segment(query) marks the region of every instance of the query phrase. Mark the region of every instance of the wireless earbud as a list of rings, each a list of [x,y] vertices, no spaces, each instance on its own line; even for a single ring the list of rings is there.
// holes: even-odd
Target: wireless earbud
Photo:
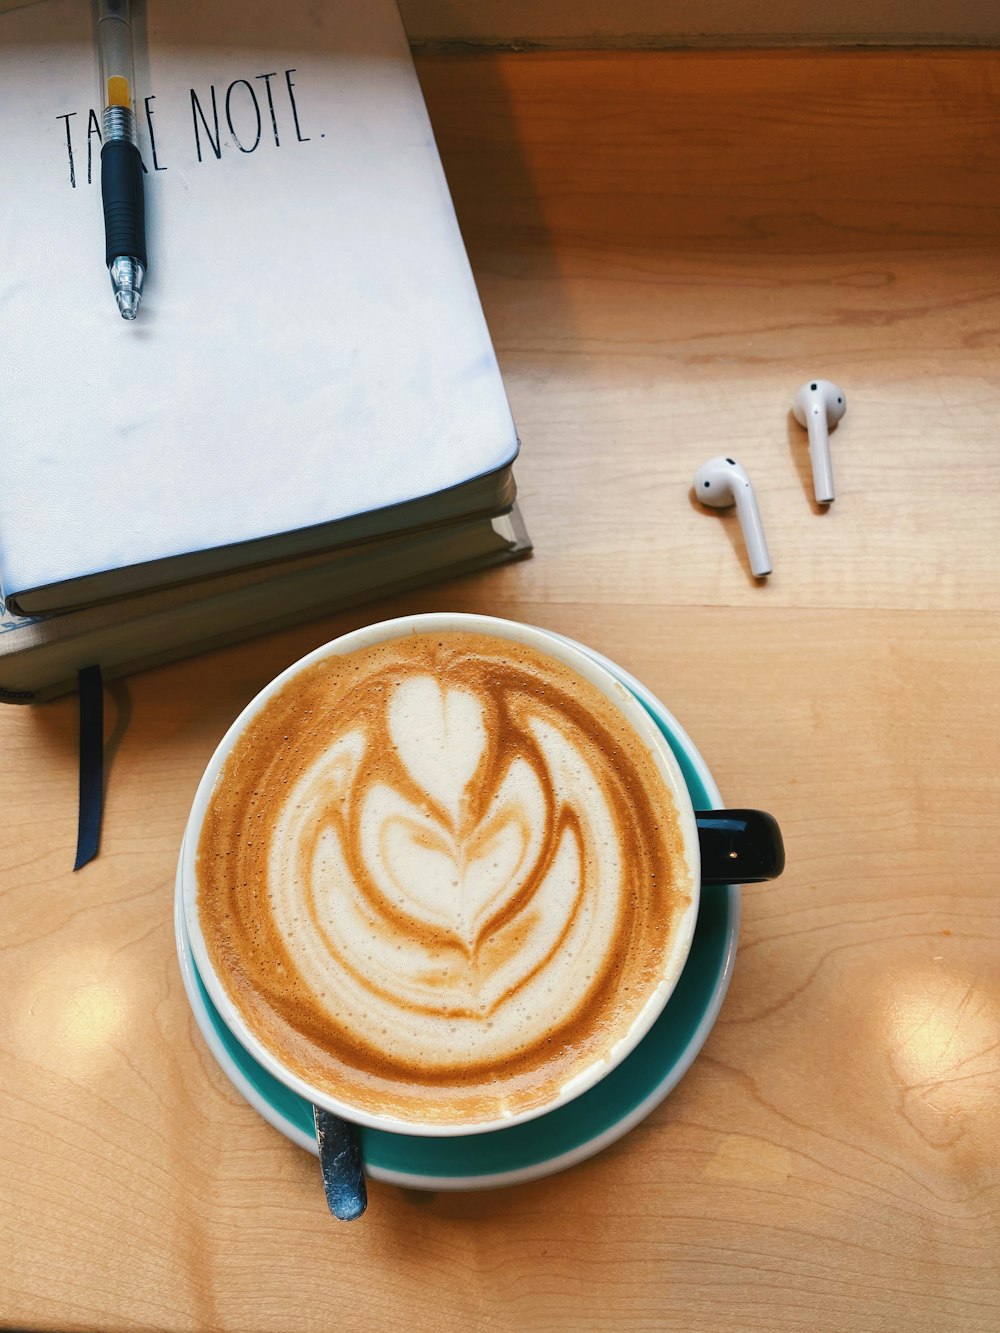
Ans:
[[[829,443],[829,429],[841,420],[846,410],[846,400],[841,390],[829,380],[815,380],[803,385],[796,395],[793,404],[793,413],[797,422],[808,430],[810,456],[812,467],[816,502],[827,505],[835,499]]]
[[[694,479],[693,485],[697,500],[713,508],[725,508],[736,504],[752,572],[758,578],[770,574],[772,566],[753,487],[742,465],[732,458],[717,457],[710,460],[699,469]]]

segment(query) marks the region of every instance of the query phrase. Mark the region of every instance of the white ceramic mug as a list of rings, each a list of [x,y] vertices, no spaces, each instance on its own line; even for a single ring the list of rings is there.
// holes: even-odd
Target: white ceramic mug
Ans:
[[[181,856],[181,879],[184,915],[192,953],[203,982],[223,1020],[255,1060],[289,1088],[307,1100],[353,1122],[398,1133],[433,1136],[458,1135],[504,1128],[546,1113],[586,1091],[624,1060],[647,1032],[668,1001],[687,960],[698,912],[700,880],[699,834],[689,793],[679,766],[664,736],[641,704],[609,671],[573,644],[536,627],[480,615],[441,613],[403,617],[358,629],[310,653],[271,682],[247,705],[220,742],[199,784],[188,821]],[[521,643],[565,665],[595,686],[617,709],[650,752],[663,782],[665,800],[673,801],[689,880],[689,902],[677,918],[663,963],[661,979],[625,1035],[605,1055],[561,1088],[557,1096],[543,1104],[487,1123],[415,1123],[357,1108],[313,1086],[286,1067],[250,1028],[213,967],[203,938],[197,906],[196,856],[202,824],[217,778],[237,738],[273,697],[306,668],[330,656],[343,655],[389,639],[413,634],[458,631],[484,634]]]

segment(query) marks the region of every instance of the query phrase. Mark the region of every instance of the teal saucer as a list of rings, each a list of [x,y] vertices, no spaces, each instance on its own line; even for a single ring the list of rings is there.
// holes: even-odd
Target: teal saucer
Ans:
[[[572,1101],[539,1118],[506,1129],[451,1137],[418,1137],[362,1127],[358,1130],[367,1173],[372,1177],[406,1187],[437,1190],[468,1190],[506,1185],[551,1174],[590,1157],[634,1127],[668,1095],[693,1062],[713,1026],[728,987],[736,953],[740,908],[738,887],[703,889],[690,956],[666,1008],[634,1051],[602,1081]],[[184,985],[197,1023],[220,1067],[235,1087],[266,1120],[299,1145],[317,1152],[311,1105],[284,1086],[254,1060],[226,1026],[205,990],[190,953],[178,886],[175,902],[175,934]],[[584,649],[627,686],[653,717],[678,759],[696,809],[720,808],[723,802],[707,767],[682,727],[654,696],[629,674],[592,650]]]

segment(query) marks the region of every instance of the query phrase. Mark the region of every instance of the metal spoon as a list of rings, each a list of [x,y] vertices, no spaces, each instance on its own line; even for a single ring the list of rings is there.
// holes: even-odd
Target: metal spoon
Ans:
[[[314,1121],[325,1193],[331,1213],[339,1220],[349,1221],[361,1217],[367,1206],[367,1190],[360,1148],[353,1126],[339,1117],[314,1105]]]

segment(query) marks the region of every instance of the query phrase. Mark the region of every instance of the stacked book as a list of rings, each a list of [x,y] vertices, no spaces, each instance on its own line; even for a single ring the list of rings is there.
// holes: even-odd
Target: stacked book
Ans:
[[[516,433],[394,0],[323,5],[149,0],[137,46],[139,140],[144,162],[149,268],[140,316],[132,325],[119,319],[104,266],[99,174],[100,126],[90,10],[71,0],[44,0],[0,14],[0,72],[13,148],[0,158],[5,384],[0,400],[0,699],[32,701],[73,687],[78,669],[96,663],[109,676],[524,553],[531,546],[515,505]]]

